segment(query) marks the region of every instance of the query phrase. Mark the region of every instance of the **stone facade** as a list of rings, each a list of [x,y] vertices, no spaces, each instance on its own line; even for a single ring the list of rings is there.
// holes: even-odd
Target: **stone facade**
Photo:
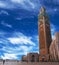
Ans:
[[[22,61],[29,62],[39,62],[39,54],[37,53],[28,53],[27,56],[23,56],[22,59]]]
[[[22,60],[23,62],[27,62],[27,56],[23,55],[25,56],[22,56]]]
[[[39,62],[39,54],[37,53],[29,53],[28,52],[27,57],[28,62]]]
[[[43,6],[40,11],[40,13],[38,19],[38,25],[39,37],[39,48],[40,52],[39,50],[40,55],[39,60],[42,61],[48,61],[49,59],[49,48],[52,40],[51,37],[50,24],[48,14],[47,15],[46,10]]]
[[[56,32],[53,40],[52,41],[51,45],[50,46],[50,59],[54,61],[59,61],[59,32]]]

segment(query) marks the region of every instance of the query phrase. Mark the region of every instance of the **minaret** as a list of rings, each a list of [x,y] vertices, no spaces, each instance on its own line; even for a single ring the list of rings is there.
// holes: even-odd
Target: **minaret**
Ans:
[[[52,41],[51,37],[50,24],[48,14],[46,13],[46,9],[43,7],[41,7],[40,13],[38,19],[38,24],[39,36],[39,48],[40,52],[38,53],[40,53],[39,60],[42,61],[47,61],[49,58],[49,47],[51,43],[51,39]]]

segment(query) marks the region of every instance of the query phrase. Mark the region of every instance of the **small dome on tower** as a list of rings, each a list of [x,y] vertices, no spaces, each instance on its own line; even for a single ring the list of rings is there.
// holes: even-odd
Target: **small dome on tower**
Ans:
[[[48,15],[44,6],[42,6],[40,10],[39,18],[42,18],[43,16],[48,18]]]
[[[40,14],[45,12],[46,11],[45,7],[41,7]]]

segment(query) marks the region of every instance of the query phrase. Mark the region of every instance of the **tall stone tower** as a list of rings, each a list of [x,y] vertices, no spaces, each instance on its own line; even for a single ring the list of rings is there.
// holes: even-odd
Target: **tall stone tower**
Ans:
[[[46,9],[43,7],[41,7],[40,13],[38,19],[38,24],[39,36],[39,48],[40,52],[38,53],[40,53],[39,60],[41,61],[45,61],[49,60],[49,47],[51,43],[51,39],[52,41],[51,37],[50,24],[48,14],[46,13]]]

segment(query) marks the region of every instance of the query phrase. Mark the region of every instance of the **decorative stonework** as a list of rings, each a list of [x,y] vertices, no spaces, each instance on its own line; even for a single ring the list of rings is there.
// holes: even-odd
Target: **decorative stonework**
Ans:
[[[46,55],[49,55],[49,49],[51,42],[51,35],[50,26],[48,14],[46,13],[46,9],[43,7],[41,7],[40,14],[38,18],[40,18],[38,20],[38,24],[39,36],[39,44],[40,48],[39,46],[40,51],[40,55],[39,60],[42,61],[43,60],[44,61],[48,61],[49,60],[49,56]],[[43,59],[43,57],[44,57],[44,58]]]

